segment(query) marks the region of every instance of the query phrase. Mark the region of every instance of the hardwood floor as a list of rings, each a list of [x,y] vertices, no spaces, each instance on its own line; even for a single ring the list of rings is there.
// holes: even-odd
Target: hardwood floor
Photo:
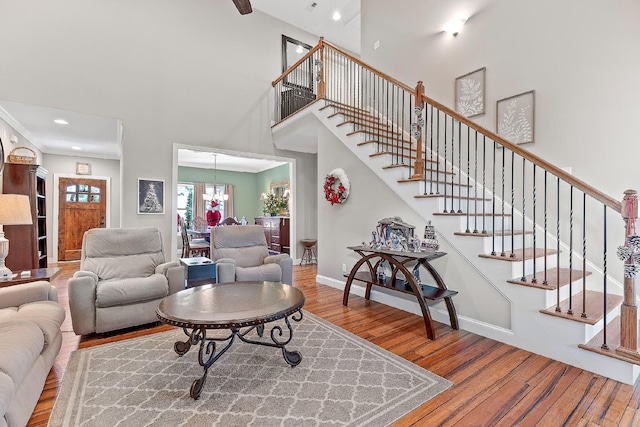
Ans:
[[[422,317],[352,295],[348,307],[342,306],[342,291],[315,283],[316,266],[294,266],[294,283],[306,296],[305,310],[317,315],[454,383],[450,389],[427,402],[395,423],[396,426],[532,426],[640,426],[640,387],[632,387],[550,359],[464,331],[457,331],[437,322],[437,340],[431,341],[426,338]],[[80,338],[73,333],[69,315],[63,325],[63,342],[61,351],[48,377],[44,390],[28,426],[46,426],[71,352],[78,349],[170,329],[167,325],[137,328],[108,336],[94,335]],[[78,263],[64,263],[62,272],[54,282],[59,291],[59,302],[68,309],[66,281],[78,267]]]

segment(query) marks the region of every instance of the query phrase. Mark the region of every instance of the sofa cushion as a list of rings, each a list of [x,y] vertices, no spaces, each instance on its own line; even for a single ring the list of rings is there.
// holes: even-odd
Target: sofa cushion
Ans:
[[[282,271],[278,264],[266,264],[254,267],[249,267],[245,268],[241,267],[236,267],[236,281],[265,281],[280,282],[281,280]]]
[[[91,229],[84,234],[81,265],[81,270],[94,272],[101,280],[120,279],[149,276],[154,273],[157,266],[163,263],[165,259],[163,251],[162,240],[159,230],[154,228],[116,229],[110,228],[106,229]]]
[[[211,234],[213,254],[213,259],[218,260],[222,258],[231,258],[236,260],[236,264],[241,267],[249,267],[263,264],[264,260],[269,254],[263,228],[257,225],[248,225],[246,226],[222,227],[217,227],[213,229]]]
[[[15,386],[10,376],[0,372],[0,416],[4,415],[7,411],[12,401],[13,397],[15,393]]]
[[[11,320],[0,323],[0,343],[2,343],[2,351],[0,351],[0,373],[5,373],[10,377],[16,388],[19,386],[44,348],[44,337],[42,332],[38,326],[32,322],[22,321]]]
[[[115,279],[98,282],[96,292],[96,299],[95,306],[101,308],[124,305],[163,298],[168,295],[168,286],[166,276],[159,274],[154,274],[148,277],[144,277],[121,279]]]
[[[18,320],[30,321],[36,324],[42,332],[44,337],[44,346],[42,350],[46,349],[53,341],[60,332],[60,328],[65,318],[65,312],[63,307],[57,303],[52,301],[36,301],[20,306],[17,310],[13,319]]]

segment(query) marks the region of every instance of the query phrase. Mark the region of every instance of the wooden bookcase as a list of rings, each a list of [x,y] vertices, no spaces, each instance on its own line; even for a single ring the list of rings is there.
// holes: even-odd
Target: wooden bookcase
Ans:
[[[8,225],[4,226],[5,237],[9,240],[9,254],[6,260],[6,264],[12,271],[27,270],[48,267],[47,250],[46,203],[46,170],[38,165],[6,163],[3,174],[3,192],[9,194],[23,194],[29,196],[33,221],[33,225]]]

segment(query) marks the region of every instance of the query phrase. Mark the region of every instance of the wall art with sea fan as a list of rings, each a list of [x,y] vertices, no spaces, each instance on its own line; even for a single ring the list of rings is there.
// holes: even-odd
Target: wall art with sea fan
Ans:
[[[486,67],[484,67],[459,77],[455,81],[455,108],[458,113],[466,117],[470,117],[485,113],[485,93]]]
[[[534,142],[535,96],[535,91],[530,91],[497,101],[496,127],[498,135],[516,144],[520,144]]]

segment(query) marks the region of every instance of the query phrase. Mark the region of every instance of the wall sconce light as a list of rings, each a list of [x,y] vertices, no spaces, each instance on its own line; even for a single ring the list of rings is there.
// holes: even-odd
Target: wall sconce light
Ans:
[[[456,36],[457,36],[459,32],[467,21],[467,19],[461,18],[456,18],[446,23],[444,27],[444,31],[450,34],[455,37]]]
[[[260,197],[260,200],[263,201],[267,199],[267,194],[263,192]]]

